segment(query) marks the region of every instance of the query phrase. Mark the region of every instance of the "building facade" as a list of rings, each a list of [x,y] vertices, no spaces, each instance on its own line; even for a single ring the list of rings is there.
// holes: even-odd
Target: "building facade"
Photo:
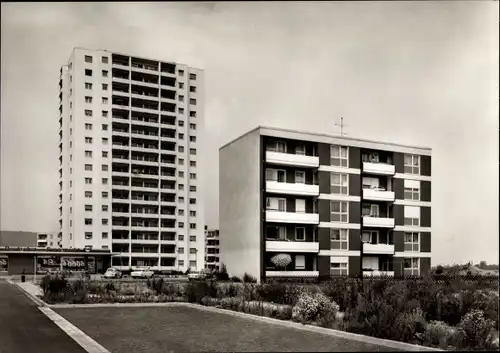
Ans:
[[[198,167],[200,136],[204,115],[203,71],[181,64],[149,59],[106,51],[74,48],[68,63],[61,67],[59,85],[59,194],[60,230],[63,248],[85,248],[110,250],[119,255],[113,256],[112,265],[125,271],[140,267],[149,267],[160,271],[202,269],[204,265],[204,219]]]
[[[219,230],[208,230],[208,228],[205,232],[205,269],[210,269],[208,270],[216,271],[220,270],[219,249],[220,244],[219,243]]]
[[[37,246],[37,232],[15,231],[0,230],[0,246],[17,246],[32,247]]]
[[[316,277],[325,278],[336,275],[362,276],[380,276],[422,275],[430,270],[431,247],[431,149],[265,127],[258,127],[221,148],[219,177],[220,187],[220,258],[231,275],[242,276],[245,272],[261,279],[276,277]]]
[[[62,247],[62,234],[60,233],[38,233],[37,236],[37,247],[60,248]]]

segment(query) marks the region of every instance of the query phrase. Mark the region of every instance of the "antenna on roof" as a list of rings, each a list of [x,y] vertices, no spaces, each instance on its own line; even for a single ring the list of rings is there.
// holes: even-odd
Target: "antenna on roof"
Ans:
[[[347,133],[344,133],[343,128],[346,126],[350,126],[348,125],[344,125],[343,121],[343,117],[341,117],[341,122],[340,124],[336,124],[334,125],[340,127],[340,135],[343,136],[347,136]]]

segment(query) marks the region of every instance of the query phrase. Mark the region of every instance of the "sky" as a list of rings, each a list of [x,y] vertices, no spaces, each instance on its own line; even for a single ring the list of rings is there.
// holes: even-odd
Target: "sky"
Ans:
[[[210,229],[218,227],[218,148],[228,141],[259,125],[335,134],[340,133],[336,125],[342,115],[349,136],[432,148],[432,264],[485,260],[490,263],[498,263],[499,246],[498,197],[499,61],[498,1],[427,1],[423,2],[357,2],[163,3],[1,3],[1,95],[0,230],[58,231],[58,83],[60,66],[67,63],[74,46],[108,50],[181,63],[205,70],[205,119],[200,157],[201,180],[205,195],[206,222]]]

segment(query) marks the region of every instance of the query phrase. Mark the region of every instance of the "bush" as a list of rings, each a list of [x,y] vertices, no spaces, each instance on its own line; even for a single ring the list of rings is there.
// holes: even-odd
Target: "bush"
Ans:
[[[248,283],[257,283],[257,279],[251,275],[245,272],[244,276],[243,277],[243,282]]]
[[[307,322],[312,322],[321,321],[322,325],[327,325],[330,321],[334,321],[336,315],[339,310],[339,306],[333,301],[321,292],[312,293],[308,292],[303,292],[299,297],[297,302],[292,311],[292,319],[296,321],[304,323]]]
[[[217,297],[217,288],[214,282],[210,281],[202,281],[200,282],[190,282],[186,289],[186,294],[188,302],[193,303],[197,303],[201,304],[202,297],[208,296],[213,298]]]
[[[464,347],[478,349],[488,349],[492,348],[492,331],[494,331],[494,322],[484,317],[484,313],[480,310],[470,310],[462,319],[457,327],[457,328],[463,332],[463,339],[462,343]],[[460,345],[458,348],[462,348]]]
[[[220,271],[219,271],[214,274],[217,281],[225,281],[229,280],[229,276],[227,270],[226,265],[222,263],[221,266]]]
[[[44,293],[45,294],[49,293],[54,294],[62,294],[68,286],[68,282],[64,277],[60,277],[59,275],[47,275],[42,278],[40,285]]]
[[[399,340],[410,343],[416,344],[420,342],[423,338],[423,333],[425,332],[426,324],[423,311],[419,308],[410,311],[399,314],[396,318],[395,324],[395,328],[399,333]]]
[[[457,330],[453,327],[449,325],[442,321],[432,321],[427,324],[423,337],[424,344],[427,346],[436,347],[442,349],[447,349],[450,345],[453,346],[457,343],[453,342],[456,340]]]
[[[240,278],[236,276],[233,276],[229,279],[233,282],[241,282],[241,279]]]

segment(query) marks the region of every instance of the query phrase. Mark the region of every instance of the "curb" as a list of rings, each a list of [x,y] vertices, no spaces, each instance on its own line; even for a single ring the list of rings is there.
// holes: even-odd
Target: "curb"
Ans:
[[[39,307],[48,307],[49,305],[42,300],[40,299],[28,292],[17,283],[13,282],[12,280],[8,279],[7,282],[12,285],[16,286],[18,288],[30,299]]]
[[[73,308],[125,308],[158,307],[187,307],[210,312],[224,314],[266,323],[279,325],[290,328],[298,329],[304,331],[324,334],[330,336],[371,344],[383,347],[406,351],[444,351],[440,349],[384,339],[358,334],[315,326],[271,318],[224,309],[217,308],[184,302],[167,302],[163,303],[120,303],[98,304],[59,304],[49,305],[49,307],[54,309]]]

